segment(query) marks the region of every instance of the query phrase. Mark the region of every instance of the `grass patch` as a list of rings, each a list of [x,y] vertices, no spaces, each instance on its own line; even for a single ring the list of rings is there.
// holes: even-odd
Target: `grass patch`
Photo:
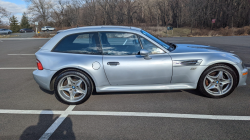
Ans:
[[[241,28],[228,28],[230,27],[216,29],[212,30],[208,29],[200,29],[194,28],[191,34],[191,28],[187,27],[177,28],[173,28],[173,31],[169,30],[168,32],[166,27],[157,27],[153,26],[147,27],[143,26],[145,27],[139,27],[146,31],[150,33],[155,36],[160,37],[200,37],[205,36],[203,37],[210,36],[233,36],[246,35],[250,35],[250,26],[246,26]]]
[[[4,38],[17,37],[19,35],[15,35],[9,34],[7,35],[0,35],[0,38]]]
[[[53,32],[42,32],[38,34],[36,34],[32,37],[37,38],[50,38],[54,37],[57,33],[56,31],[51,31]]]

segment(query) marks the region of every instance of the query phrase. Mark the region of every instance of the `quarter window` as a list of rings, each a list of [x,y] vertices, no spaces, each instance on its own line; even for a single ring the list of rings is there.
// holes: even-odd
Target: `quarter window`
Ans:
[[[138,40],[137,35],[129,33],[115,32],[100,32],[100,36],[102,45],[103,54],[106,55],[136,55],[140,53],[138,52],[142,49]]]
[[[140,37],[140,40],[142,44],[143,48],[144,49],[148,50],[150,53],[151,54],[162,54],[165,52],[163,50],[159,48],[155,45],[146,39],[142,37]]]
[[[78,34],[70,35],[61,40],[53,50],[53,52],[57,52],[72,53],[88,54],[97,55],[101,55],[102,53],[102,52],[99,40],[98,33],[81,33],[83,34]]]

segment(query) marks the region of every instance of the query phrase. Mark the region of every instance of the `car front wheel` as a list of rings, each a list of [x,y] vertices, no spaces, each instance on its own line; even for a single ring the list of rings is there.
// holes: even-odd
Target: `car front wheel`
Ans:
[[[237,78],[236,74],[233,69],[226,65],[218,64],[213,66],[212,66],[205,70],[201,76],[197,87],[201,93],[202,93],[206,96],[212,98],[220,98],[225,97],[231,94],[237,86]]]
[[[76,71],[68,71],[63,73],[62,73],[56,78],[54,86],[55,91],[55,95],[61,102],[72,105],[80,104],[86,101],[90,96],[93,90],[93,84],[92,86],[91,81],[88,77],[88,76],[83,73]]]

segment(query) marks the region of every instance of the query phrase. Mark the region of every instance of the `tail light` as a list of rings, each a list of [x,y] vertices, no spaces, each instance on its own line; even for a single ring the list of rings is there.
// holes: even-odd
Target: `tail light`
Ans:
[[[41,62],[37,59],[36,58],[37,66],[38,70],[43,70],[43,67]]]

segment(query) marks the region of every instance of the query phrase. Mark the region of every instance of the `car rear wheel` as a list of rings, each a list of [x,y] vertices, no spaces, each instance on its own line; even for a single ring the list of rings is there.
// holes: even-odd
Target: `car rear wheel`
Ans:
[[[83,73],[76,71],[68,71],[63,73],[62,73],[56,78],[54,86],[55,91],[55,95],[61,102],[72,105],[80,104],[86,101],[90,96],[93,90],[93,84],[92,86],[91,81],[88,77],[88,76]]]
[[[224,65],[218,64],[220,65],[215,65],[210,67],[203,72],[199,81],[198,86],[199,91],[206,96],[212,98],[220,98],[225,97],[229,95],[233,92],[237,85],[237,78],[236,74],[233,69],[232,69],[226,65]]]

